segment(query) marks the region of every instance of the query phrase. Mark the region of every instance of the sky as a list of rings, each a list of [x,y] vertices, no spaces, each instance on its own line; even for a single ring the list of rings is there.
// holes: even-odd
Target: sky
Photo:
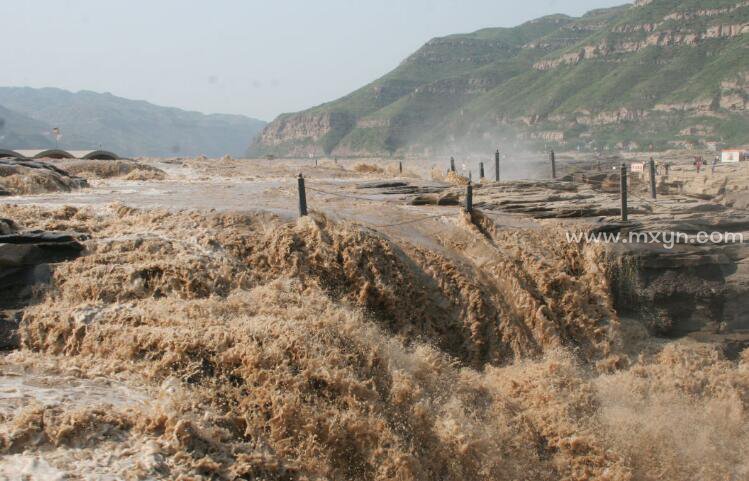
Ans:
[[[338,98],[384,75],[431,38],[489,27],[510,27],[554,12],[578,16],[589,10],[623,4],[626,0],[386,0],[210,0],[35,0],[31,1],[3,0],[0,4],[0,17],[3,21],[0,54],[0,86],[56,87],[74,91],[91,90],[206,113],[237,113],[269,121],[281,113],[301,110]]]

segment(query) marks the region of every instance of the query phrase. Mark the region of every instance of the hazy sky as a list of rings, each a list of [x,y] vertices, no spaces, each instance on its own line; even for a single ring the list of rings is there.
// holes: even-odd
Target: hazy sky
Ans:
[[[73,90],[87,89],[165,105],[206,112],[240,113],[270,121],[279,113],[299,110],[338,98],[386,73],[432,37],[477,30],[484,27],[511,26],[551,13],[579,15],[591,9],[628,3],[623,0],[370,0],[366,1],[342,0],[126,0],[1,0],[2,31],[0,53],[0,86],[58,87]]]

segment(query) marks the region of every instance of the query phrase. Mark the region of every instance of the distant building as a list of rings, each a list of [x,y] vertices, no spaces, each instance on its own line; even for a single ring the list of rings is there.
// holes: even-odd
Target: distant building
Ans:
[[[746,160],[748,157],[746,151],[739,149],[729,149],[721,151],[721,162],[726,163],[734,163]]]

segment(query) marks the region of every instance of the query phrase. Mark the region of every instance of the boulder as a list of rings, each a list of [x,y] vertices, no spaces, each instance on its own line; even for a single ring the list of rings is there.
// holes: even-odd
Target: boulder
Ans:
[[[74,259],[81,254],[83,247],[79,240],[81,236],[77,237],[69,233],[35,231],[29,232],[0,235],[0,284],[3,278],[6,268],[11,268],[36,265],[44,263],[54,263]]]
[[[84,247],[80,242],[86,236],[64,232],[50,232],[40,231],[18,232],[15,224],[7,219],[0,219],[0,259],[0,350],[17,348],[18,309],[22,309],[33,297],[33,286],[50,282],[52,275],[52,264],[74,259],[82,254]]]
[[[13,233],[18,230],[18,226],[10,219],[0,218],[0,235],[5,235]]]
[[[0,350],[7,350],[19,348],[18,328],[19,324],[17,320],[7,317],[0,313]]]
[[[89,186],[85,179],[70,174],[66,171],[48,163],[31,160],[0,158],[0,195],[18,195],[35,194],[49,192],[67,192]]]
[[[749,328],[749,312],[746,308],[746,301],[749,297],[749,270],[746,266],[749,258],[749,247],[742,244],[712,245],[677,245],[673,250],[650,244],[607,244],[612,259],[611,280],[616,307],[619,312],[640,318],[658,335],[677,337],[699,333],[720,334],[722,329],[745,331]]]
[[[448,205],[459,205],[460,201],[459,200],[459,195],[454,192],[449,192],[439,197],[437,201],[437,205],[447,206]]]

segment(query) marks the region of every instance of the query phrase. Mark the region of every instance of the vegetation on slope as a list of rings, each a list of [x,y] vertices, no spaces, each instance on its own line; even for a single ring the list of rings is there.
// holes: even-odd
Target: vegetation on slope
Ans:
[[[656,0],[644,6],[625,6],[593,11],[577,19],[561,15],[545,17],[513,28],[494,28],[431,40],[390,73],[341,99],[295,114],[286,114],[271,124],[253,145],[252,152],[291,155],[302,153],[378,154],[430,150],[455,150],[457,146],[488,146],[501,142],[560,145],[572,148],[625,148],[630,143],[667,147],[698,142],[749,143],[749,118],[746,114],[748,58],[746,28],[749,4],[723,0],[677,2],[669,0]],[[331,127],[317,136],[290,138],[283,129],[273,130],[280,122],[292,125],[300,116],[317,118],[343,114],[352,120]],[[710,117],[711,131],[696,137],[680,134],[686,129],[703,125],[706,117]],[[722,99],[738,98],[730,107]]]

